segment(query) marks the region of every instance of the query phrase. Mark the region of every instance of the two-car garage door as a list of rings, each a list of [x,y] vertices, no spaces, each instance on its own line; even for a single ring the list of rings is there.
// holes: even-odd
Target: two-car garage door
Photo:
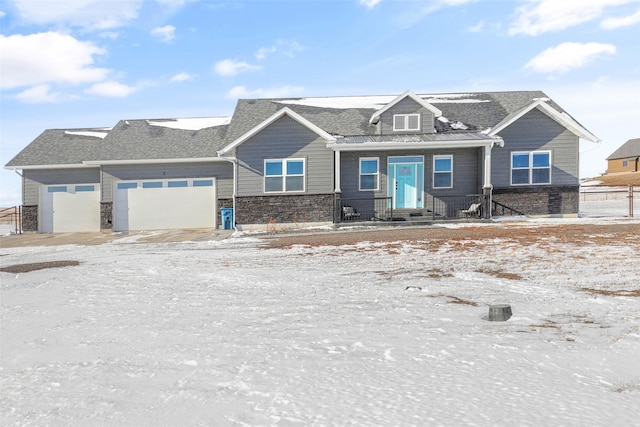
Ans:
[[[117,182],[115,186],[113,221],[113,231],[193,228],[216,228],[216,207],[215,178],[200,178],[193,179],[123,181]]]

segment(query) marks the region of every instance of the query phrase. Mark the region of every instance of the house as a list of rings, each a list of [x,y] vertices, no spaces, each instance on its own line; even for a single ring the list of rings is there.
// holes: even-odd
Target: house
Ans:
[[[606,159],[608,163],[607,174],[623,172],[636,172],[640,171],[640,138],[633,139],[630,139],[615,151]]]
[[[541,91],[493,92],[461,94],[418,94],[408,91],[401,95],[239,100],[232,116],[194,119],[122,120],[112,128],[46,130],[4,167],[23,171],[23,228],[40,232],[195,228],[216,228],[233,208],[234,225],[243,229],[323,224],[347,221],[394,220],[419,216],[436,220],[472,215],[487,217],[507,211],[535,215],[577,214],[579,201],[579,140],[599,140]]]

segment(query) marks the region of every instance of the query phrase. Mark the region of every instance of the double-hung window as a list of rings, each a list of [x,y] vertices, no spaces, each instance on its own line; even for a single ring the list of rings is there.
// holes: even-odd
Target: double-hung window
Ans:
[[[536,151],[534,152],[513,152],[511,155],[511,185],[551,184],[551,151]]]
[[[264,190],[266,193],[279,192],[305,192],[305,159],[269,159],[264,161]]]
[[[453,155],[433,155],[433,188],[439,188],[443,189],[448,188],[453,188]]]
[[[393,131],[420,131],[420,114],[395,114],[393,117]]]
[[[359,175],[359,191],[375,191],[379,190],[379,158],[369,158],[360,158]]]

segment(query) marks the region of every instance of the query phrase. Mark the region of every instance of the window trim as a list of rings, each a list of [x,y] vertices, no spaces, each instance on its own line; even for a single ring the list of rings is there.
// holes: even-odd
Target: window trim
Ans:
[[[263,192],[267,194],[302,193],[306,192],[306,158],[276,158],[274,159],[263,159]],[[287,177],[302,177],[302,190],[287,190],[286,186],[287,182]],[[282,190],[276,191],[267,191],[267,178],[276,178],[281,176],[282,180]],[[266,171],[267,169],[267,163],[276,163],[281,161],[282,169],[282,175],[267,175]],[[302,174],[287,174],[287,162],[302,162]]]
[[[537,151],[512,151],[510,154],[510,186],[527,186],[550,185],[552,181],[552,150],[539,150]],[[513,174],[514,170],[528,170],[528,183],[513,183]],[[549,165],[545,167],[535,167],[533,162],[534,154],[548,154]],[[533,182],[533,171],[546,169],[549,171],[548,176],[549,178],[547,182]],[[525,169],[524,167],[514,168],[514,155],[528,155],[528,165]]]
[[[359,191],[380,191],[380,162],[379,157],[360,157],[359,162],[358,187]],[[374,160],[376,161],[376,169],[375,173],[362,173],[362,161],[372,161]],[[370,189],[368,188],[363,189],[362,186],[362,176],[375,176],[375,187]]]
[[[393,131],[421,131],[421,114],[417,113],[412,113],[410,114],[394,114],[392,118],[392,125]],[[396,117],[404,117],[404,122],[405,128],[396,128]],[[417,117],[417,128],[409,128],[409,117]]]
[[[435,190],[449,189],[453,189],[454,185],[453,174],[454,164],[453,166],[454,160],[452,154],[443,154],[441,155],[433,155],[432,164],[432,188]],[[436,171],[436,159],[450,159],[450,171]],[[445,174],[445,173],[450,175],[450,186],[436,186],[436,174]]]

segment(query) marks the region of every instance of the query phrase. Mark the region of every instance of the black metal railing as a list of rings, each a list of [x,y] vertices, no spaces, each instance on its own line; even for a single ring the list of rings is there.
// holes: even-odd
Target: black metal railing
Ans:
[[[526,215],[522,212],[510,207],[498,202],[492,200],[492,215],[497,216],[523,216]]]
[[[457,196],[450,196],[436,197],[428,196],[425,204],[426,209],[425,216],[430,217],[434,220],[461,219],[464,218],[485,218],[487,211],[487,204],[488,196],[480,194]]]
[[[369,198],[344,198],[336,199],[334,218],[334,222],[351,222],[374,221],[391,221],[393,218],[393,213],[391,197],[371,197]]]

